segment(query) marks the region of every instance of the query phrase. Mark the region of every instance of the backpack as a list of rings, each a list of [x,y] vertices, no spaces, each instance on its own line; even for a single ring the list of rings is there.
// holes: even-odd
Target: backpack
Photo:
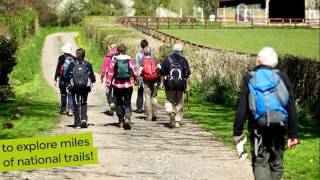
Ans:
[[[84,63],[79,63],[79,61],[75,61],[75,65],[73,69],[73,86],[74,88],[80,90],[78,89],[83,89],[91,86],[91,82],[89,78],[89,72],[87,68],[87,61],[82,62]]]
[[[65,58],[65,59],[63,64],[61,65],[60,70],[61,75],[65,78],[66,78],[66,73],[68,68],[70,64],[70,63],[74,61],[72,57],[68,56]]]
[[[181,63],[173,62],[173,60],[171,57],[167,57],[169,58],[169,65],[170,63],[169,71],[169,75],[167,76],[166,83],[165,85],[167,89],[172,90],[183,90],[185,89],[184,85],[183,74],[183,67]]]
[[[285,126],[288,118],[288,114],[284,107],[288,104],[289,94],[287,89],[283,81],[279,75],[279,71],[275,69],[267,69],[263,68],[256,71],[252,71],[248,74],[251,74],[248,85],[249,89],[249,108],[253,115],[255,124],[261,127],[278,126]]]
[[[143,61],[143,76],[146,81],[154,81],[158,79],[159,77],[157,70],[157,63],[155,59],[153,58],[143,58],[142,63]]]
[[[116,59],[116,63],[115,67],[116,71],[114,72],[116,72],[115,77],[116,80],[129,80],[131,76],[130,71],[129,60],[120,60]]]

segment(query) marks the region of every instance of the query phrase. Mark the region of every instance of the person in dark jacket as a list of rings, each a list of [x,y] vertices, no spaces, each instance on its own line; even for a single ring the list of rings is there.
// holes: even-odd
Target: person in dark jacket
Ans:
[[[84,60],[85,56],[85,50],[81,48],[76,50],[76,57],[75,61],[71,63],[67,71],[66,75],[68,78],[68,83],[70,83],[71,90],[74,106],[74,127],[77,128],[85,128],[88,126],[87,122],[88,118],[87,113],[87,102],[88,94],[91,90],[91,87],[95,88],[94,87],[96,80],[91,63],[86,60]],[[85,65],[87,74],[88,80],[85,87],[79,88],[78,89],[75,85],[74,69],[79,65]]]
[[[283,157],[285,145],[285,137],[288,136],[288,147],[291,148],[298,144],[297,133],[297,116],[293,89],[289,80],[286,74],[274,69],[278,62],[277,55],[273,49],[269,47],[264,47],[258,54],[256,62],[256,66],[252,72],[245,76],[243,85],[241,91],[240,100],[234,123],[233,134],[235,143],[238,143],[243,137],[243,126],[248,116],[249,122],[249,127],[251,146],[253,172],[256,179],[280,180],[283,175]],[[285,85],[286,91],[288,94],[288,101],[284,108],[287,113],[287,117],[285,123],[271,126],[270,124],[263,126],[257,122],[259,119],[261,123],[261,118],[256,118],[256,112],[252,110],[252,101],[250,101],[252,89],[252,82],[253,74],[262,70],[275,70],[276,73]],[[266,109],[266,113],[261,117],[269,122],[276,121],[277,118],[269,116],[271,112]],[[274,75],[270,78],[274,79]],[[267,103],[267,97],[265,102]],[[267,104],[266,108],[268,108]]]
[[[185,92],[188,91],[188,86],[187,81],[191,73],[190,68],[188,62],[182,54],[182,45],[178,43],[173,45],[173,53],[164,59],[163,63],[162,63],[160,72],[161,78],[161,87],[165,87],[165,91],[167,99],[165,106],[166,111],[170,117],[170,124],[171,128],[179,128],[181,124],[181,121],[183,117],[184,95]],[[181,76],[177,79],[176,75]],[[172,73],[176,71],[178,73]],[[180,69],[177,67],[181,67]]]
[[[54,81],[55,87],[58,84],[60,90],[61,98],[61,104],[60,113],[64,115],[67,115],[72,116],[73,114],[72,110],[73,106],[71,94],[72,93],[68,92],[65,73],[69,65],[74,59],[75,58],[72,54],[72,50],[73,48],[72,44],[68,43],[67,43],[62,47],[61,51],[62,50],[64,54],[60,56],[59,56],[55,74]]]

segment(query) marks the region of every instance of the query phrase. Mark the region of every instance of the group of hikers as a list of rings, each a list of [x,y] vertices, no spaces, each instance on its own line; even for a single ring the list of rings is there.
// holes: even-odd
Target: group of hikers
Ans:
[[[259,51],[256,61],[255,68],[246,74],[241,90],[240,99],[234,123],[233,134],[235,144],[239,145],[247,138],[243,133],[243,127],[247,118],[249,127],[253,170],[255,179],[281,179],[283,175],[283,157],[285,145],[285,138],[288,137],[288,147],[292,148],[298,144],[297,133],[297,116],[293,89],[287,75],[275,68],[278,63],[277,53],[271,47],[265,47]],[[191,73],[188,62],[182,52],[183,44],[177,43],[173,45],[172,53],[159,64],[155,54],[149,46],[147,40],[142,40],[140,44],[141,48],[133,60],[127,53],[127,47],[123,44],[111,44],[103,62],[100,79],[103,84],[105,78],[107,101],[110,109],[105,114],[112,116],[116,113],[118,120],[118,126],[127,130],[131,130],[131,120],[132,112],[131,101],[134,85],[138,86],[137,99],[136,103],[137,109],[133,112],[140,113],[145,113],[147,121],[157,121],[157,91],[159,87],[165,89],[166,98],[165,109],[169,116],[170,128],[180,128],[183,117],[184,93],[189,90],[188,79]],[[61,96],[61,113],[70,116],[74,115],[74,128],[88,128],[87,103],[88,94],[96,81],[92,66],[85,58],[85,49],[76,49],[76,58],[72,54],[72,44],[66,43],[62,48],[64,54],[59,57],[54,82],[59,84]],[[246,151],[242,150],[239,154],[240,157]]]
[[[138,86],[137,105],[136,113],[146,113],[146,120],[153,121],[157,121],[157,92],[159,87],[164,88],[166,93],[167,99],[165,104],[165,108],[169,115],[171,128],[180,128],[183,115],[184,92],[188,91],[187,80],[191,73],[188,62],[182,54],[182,45],[178,43],[174,44],[172,54],[166,57],[161,65],[149,46],[147,40],[142,40],[140,44],[141,48],[137,54],[135,60],[126,54],[127,48],[124,44],[111,44],[103,62],[100,79],[103,84],[105,77],[107,103],[109,104],[109,109],[105,114],[113,116],[115,111],[118,118],[118,126],[127,130],[131,130],[131,120],[132,112],[131,101],[133,90],[133,85]],[[72,54],[72,44],[66,43],[62,48],[64,54],[59,57],[55,75],[55,82],[59,84],[61,96],[61,107],[60,112],[65,115],[74,116],[74,128],[85,128],[88,126],[87,105],[87,100],[88,94],[96,81],[92,66],[85,58],[85,50],[80,48],[76,50],[76,58]]]

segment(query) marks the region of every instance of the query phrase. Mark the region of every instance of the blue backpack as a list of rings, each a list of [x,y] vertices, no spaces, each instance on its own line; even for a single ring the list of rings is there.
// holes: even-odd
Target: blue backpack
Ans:
[[[279,75],[279,70],[262,68],[255,71],[251,71],[248,85],[249,89],[249,108],[253,115],[256,124],[261,127],[276,126],[285,126],[288,118],[288,114],[285,107],[288,103],[289,98],[289,94],[287,89],[283,81]]]

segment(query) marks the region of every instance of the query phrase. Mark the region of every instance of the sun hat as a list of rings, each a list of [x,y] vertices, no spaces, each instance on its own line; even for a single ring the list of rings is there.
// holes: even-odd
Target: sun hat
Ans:
[[[72,50],[73,48],[72,44],[68,43],[64,44],[64,45],[61,49],[64,53],[71,54],[72,54]]]

